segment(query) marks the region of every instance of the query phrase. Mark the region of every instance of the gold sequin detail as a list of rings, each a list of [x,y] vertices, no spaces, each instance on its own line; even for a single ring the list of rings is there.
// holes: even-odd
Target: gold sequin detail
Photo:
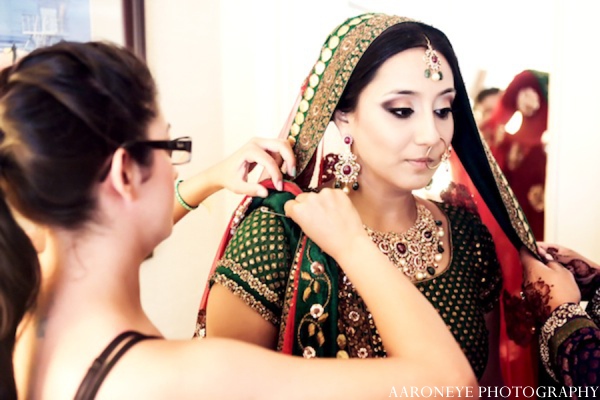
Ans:
[[[292,257],[281,218],[272,214],[254,210],[242,219],[227,247],[223,257],[218,263],[214,274],[211,278],[211,282],[229,282],[225,287],[236,293],[254,309],[258,311],[269,321],[279,323],[279,315],[282,305],[286,283]],[[241,295],[244,290],[249,293]],[[262,302],[262,307],[257,306]]]
[[[232,292],[233,294],[241,299],[249,306],[265,319],[275,325],[279,323],[278,317],[264,306],[264,305],[235,282],[222,275],[218,275],[213,278],[213,282],[220,284]]]
[[[273,291],[269,289],[269,287],[258,279],[254,277],[253,273],[259,273],[256,269],[251,272],[243,268],[238,264],[231,260],[223,259],[217,263],[218,266],[226,268],[230,270],[238,276],[239,276],[242,281],[248,284],[251,288],[269,301],[275,303],[279,303],[281,299],[279,295]],[[267,275],[267,280],[271,280],[274,278],[270,275]],[[260,268],[262,273],[263,268]]]
[[[488,333],[483,315],[497,304],[501,283],[500,269],[496,259],[494,244],[489,233],[479,218],[463,208],[442,204],[439,206],[447,216],[449,223],[451,262],[447,269],[430,280],[416,283],[416,287],[433,305],[445,322],[469,360],[477,376],[481,376],[487,364],[488,342]],[[338,341],[339,350],[344,350],[351,357],[385,357],[386,353],[379,334],[369,311],[349,280],[340,269],[338,319],[339,332],[344,335],[343,347]]]
[[[310,104],[305,116],[304,122],[300,126],[300,133],[297,135],[292,132],[289,134],[300,137],[294,147],[297,159],[297,169],[298,173],[303,171],[321,139],[342,93],[349,77],[361,56],[372,41],[391,25],[412,20],[407,18],[380,14],[375,14],[353,20],[348,24],[344,24],[335,30],[333,34],[328,37],[322,50],[318,61],[327,64],[320,79],[315,73],[311,75],[303,96]]]

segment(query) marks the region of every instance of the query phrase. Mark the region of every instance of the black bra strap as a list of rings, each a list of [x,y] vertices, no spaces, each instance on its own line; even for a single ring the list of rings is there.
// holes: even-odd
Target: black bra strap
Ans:
[[[90,400],[94,399],[102,383],[107,375],[121,357],[135,344],[143,340],[157,338],[154,336],[149,336],[133,331],[127,331],[122,333],[113,339],[101,354],[95,359],[83,380],[75,396],[75,400]]]

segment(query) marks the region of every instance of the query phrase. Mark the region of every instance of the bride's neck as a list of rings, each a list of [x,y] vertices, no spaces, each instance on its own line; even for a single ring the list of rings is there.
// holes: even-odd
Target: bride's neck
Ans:
[[[350,191],[349,196],[360,215],[364,224],[374,230],[385,232],[390,231],[402,232],[410,228],[415,222],[417,217],[416,200],[411,192],[394,191],[382,192],[370,191],[362,187],[355,191]]]

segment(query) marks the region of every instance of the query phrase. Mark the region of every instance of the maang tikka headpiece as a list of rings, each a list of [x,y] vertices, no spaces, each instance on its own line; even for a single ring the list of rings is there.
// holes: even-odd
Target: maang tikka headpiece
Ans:
[[[436,52],[432,47],[429,39],[425,36],[427,43],[427,48],[423,57],[423,60],[427,63],[427,68],[424,72],[425,78],[430,78],[435,81],[443,80],[443,76],[441,70],[441,64],[440,59]]]

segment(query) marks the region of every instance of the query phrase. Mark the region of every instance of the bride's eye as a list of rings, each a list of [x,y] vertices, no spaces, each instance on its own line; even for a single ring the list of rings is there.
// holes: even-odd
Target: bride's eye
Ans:
[[[391,108],[387,110],[392,113],[394,115],[399,118],[405,119],[410,117],[414,112],[414,110],[410,108],[406,107],[401,107],[403,108]]]

